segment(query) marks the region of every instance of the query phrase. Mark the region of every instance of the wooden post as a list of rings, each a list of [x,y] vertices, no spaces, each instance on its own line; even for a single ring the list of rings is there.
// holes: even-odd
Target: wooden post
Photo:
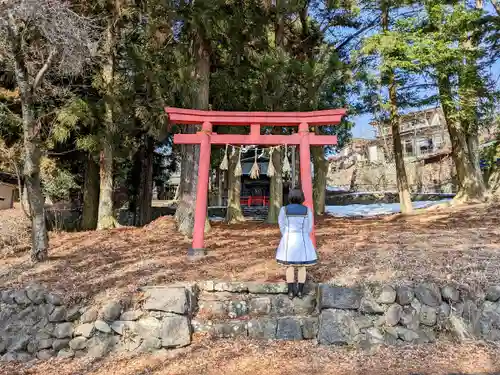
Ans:
[[[201,138],[200,145],[199,166],[197,188],[196,205],[192,247],[187,254],[190,256],[195,256],[206,255],[206,250],[204,247],[204,236],[207,211],[208,190],[210,166],[210,157],[211,151],[210,136],[212,129],[212,124],[209,122],[203,122],[202,129],[198,134]]]
[[[313,192],[311,166],[310,148],[309,137],[309,127],[307,123],[303,122],[299,126],[299,132],[301,136],[300,151],[300,167],[301,187],[305,197],[305,205],[310,209],[313,214],[313,221],[314,219]],[[314,228],[314,220],[313,223],[313,230],[311,234],[311,239],[315,247],[316,243]]]

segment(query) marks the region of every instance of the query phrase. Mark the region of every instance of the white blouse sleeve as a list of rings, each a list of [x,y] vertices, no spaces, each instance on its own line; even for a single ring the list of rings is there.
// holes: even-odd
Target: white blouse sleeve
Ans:
[[[311,233],[313,229],[313,223],[314,219],[312,211],[308,208],[307,211],[307,217],[308,215],[307,222],[307,233]]]
[[[287,222],[285,209],[283,206],[280,210],[278,221],[281,234],[283,235],[286,231],[287,226]]]

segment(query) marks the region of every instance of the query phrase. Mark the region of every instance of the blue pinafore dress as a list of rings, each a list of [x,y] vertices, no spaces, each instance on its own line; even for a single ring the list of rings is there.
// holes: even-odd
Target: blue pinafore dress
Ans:
[[[290,266],[309,266],[317,264],[317,254],[310,237],[313,227],[313,213],[305,206],[297,204],[291,204],[285,207],[282,207],[279,216],[279,225],[282,237],[276,255],[276,259],[279,264]]]

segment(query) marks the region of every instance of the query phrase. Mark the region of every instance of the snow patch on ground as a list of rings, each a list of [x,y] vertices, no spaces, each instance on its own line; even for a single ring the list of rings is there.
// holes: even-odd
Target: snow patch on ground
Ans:
[[[342,217],[370,217],[374,216],[395,214],[400,212],[400,207],[399,203],[375,203],[373,204],[356,204],[341,206],[326,206],[326,213],[331,216]],[[420,209],[447,202],[451,199],[444,199],[437,201],[419,201],[413,202],[413,207],[416,209]]]

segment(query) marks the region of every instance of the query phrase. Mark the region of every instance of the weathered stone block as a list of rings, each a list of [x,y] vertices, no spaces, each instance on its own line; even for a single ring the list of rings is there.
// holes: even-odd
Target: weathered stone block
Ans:
[[[367,297],[363,297],[361,300],[359,310],[360,312],[368,314],[382,314],[385,312],[383,308],[376,301],[372,299]]]
[[[423,304],[421,310],[419,314],[419,319],[422,324],[428,326],[433,326],[436,324],[437,320],[437,309]]]
[[[191,342],[191,331],[189,322],[187,317],[181,316],[173,316],[164,318],[161,325],[161,333],[162,347],[170,348],[188,346]]]
[[[403,306],[408,305],[410,304],[414,297],[414,292],[413,290],[410,286],[402,285],[396,288],[396,302],[401,305]]]
[[[371,344],[384,344],[385,342],[385,336],[380,329],[373,327],[369,328],[366,332],[367,334],[367,338]]]
[[[358,330],[358,331],[364,329],[372,327],[374,324],[373,320],[366,316],[355,316],[354,319],[355,324]]]
[[[305,317],[307,318],[302,318],[301,323],[302,321],[302,335],[304,339],[314,339],[317,337],[319,324],[319,319],[316,317]]]
[[[48,360],[56,355],[54,350],[43,349],[45,350],[39,350],[41,351],[37,352],[36,357],[40,360]]]
[[[418,341],[421,337],[417,332],[403,327],[395,327],[399,337],[400,338],[406,342],[414,342]]]
[[[110,324],[110,328],[115,332],[120,335],[124,335],[127,331],[130,332],[137,332],[137,323],[133,321],[115,321]]]
[[[73,358],[75,354],[72,350],[68,349],[62,349],[64,350],[60,350],[57,354],[58,359],[59,358],[68,359]]]
[[[144,306],[144,310],[155,310],[180,314],[187,314],[189,305],[185,288],[152,288],[146,291],[146,302]]]
[[[320,310],[327,309],[358,309],[360,306],[362,295],[358,290],[350,288],[333,286],[325,284],[321,284],[319,288],[319,306]]]
[[[1,293],[1,299],[4,303],[9,304],[14,304],[16,303],[14,297],[14,291],[9,289],[10,290],[3,290]]]
[[[293,315],[294,311],[294,305],[292,300],[290,300],[287,296],[283,295],[277,295],[271,297],[271,313],[275,315],[281,315],[279,316],[288,315]]]
[[[61,323],[56,325],[53,333],[55,337],[59,339],[63,339],[72,337],[74,330],[73,325],[70,323]]]
[[[17,354],[15,353],[10,352],[5,354],[0,358],[0,362],[13,362],[17,361]]]
[[[216,318],[219,317],[223,317],[227,316],[228,312],[227,303],[220,301],[200,301],[198,305],[199,309],[199,313],[205,316]]]
[[[57,339],[53,341],[52,348],[56,351],[58,351],[68,347],[70,340],[71,339]]]
[[[31,354],[24,352],[20,352],[16,354],[16,359],[18,362],[25,363],[29,362],[33,360],[33,356]]]
[[[380,294],[376,301],[376,302],[384,304],[393,304],[396,300],[396,290],[391,286],[385,285],[382,289]]]
[[[79,319],[81,315],[81,310],[79,306],[73,306],[67,310],[66,317],[66,321],[71,322],[73,322]]]
[[[104,336],[95,336],[87,341],[87,353],[90,358],[94,358],[96,359],[101,358],[113,350],[113,348],[117,345],[119,340],[116,336],[106,335]]]
[[[154,337],[149,337],[145,339],[144,339],[139,348],[138,347],[138,351],[143,352],[149,352],[161,349],[162,345],[162,340],[158,338]]]
[[[231,338],[236,337],[247,336],[247,328],[246,323],[242,322],[228,322],[222,323],[214,324],[210,332],[213,336],[221,338]]]
[[[491,286],[487,289],[486,294],[486,299],[489,301],[493,302],[497,302],[500,298],[500,285],[495,285],[497,286]]]
[[[458,289],[453,286],[449,285],[442,287],[441,292],[442,297],[445,301],[452,302],[458,302],[460,297]]]
[[[101,310],[101,314],[102,318],[106,321],[112,321],[118,319],[121,313],[122,307],[120,303],[116,301],[110,301],[112,302],[106,304]]]
[[[63,306],[57,306],[50,315],[49,317],[49,321],[55,323],[64,322],[66,318],[67,311],[65,307]]]
[[[38,286],[31,286],[27,288],[26,289],[26,294],[29,300],[35,304],[42,304],[45,300],[45,294],[46,294],[42,287]]]
[[[313,313],[316,307],[316,299],[314,295],[304,295],[302,299],[298,298],[294,298],[293,301],[294,309],[294,313],[298,315],[308,315]]]
[[[323,310],[320,316],[319,322],[318,339],[318,343],[326,345],[346,345],[353,341],[350,333],[356,330],[354,320],[351,312],[343,310],[337,310],[329,309],[327,310]]]
[[[254,316],[265,315],[269,314],[271,311],[271,298],[267,297],[255,297],[257,298],[252,298],[249,302],[249,313]]]
[[[398,324],[401,318],[403,311],[402,305],[394,304],[390,306],[385,314],[385,323],[389,326],[394,326]]]
[[[150,337],[154,337],[161,338],[161,323],[158,319],[151,317],[144,317],[137,321],[137,332],[141,338],[145,338]]]
[[[443,321],[450,316],[451,312],[451,306],[448,304],[443,302],[438,309],[438,319],[439,321]]]
[[[419,315],[415,309],[409,306],[405,306],[402,312],[400,321],[402,325],[411,330],[419,329],[418,328],[420,324],[420,323],[418,315]]]
[[[216,282],[214,286],[214,290],[217,291],[223,292],[224,291],[231,292],[235,293],[248,292],[248,286],[246,283],[238,282]]]
[[[276,338],[277,320],[272,318],[262,318],[258,319],[253,319],[249,321],[247,325],[248,329],[248,334],[250,338],[257,339],[270,340]]]
[[[80,318],[80,323],[84,324],[87,323],[92,323],[97,320],[98,314],[98,310],[95,308],[90,308],[83,313]]]
[[[200,282],[199,285],[198,283],[200,289],[203,291],[211,292],[215,291],[215,282],[211,280],[207,281]]]
[[[465,322],[471,326],[473,332],[477,332],[479,319],[481,314],[477,306],[474,302],[470,300],[466,300],[465,302],[464,300],[463,311],[462,316]]]
[[[277,325],[276,338],[279,340],[302,340],[302,330],[300,320],[296,318],[282,318],[277,320]]]
[[[37,348],[40,350],[52,348],[52,347],[54,340],[50,338],[46,338],[48,339],[39,339],[37,342]]]
[[[22,334],[18,335],[17,335],[11,338],[11,340],[10,344],[8,348],[8,351],[13,352],[24,351],[27,349],[28,345],[30,342],[30,338],[28,335],[20,333]]]
[[[129,311],[123,312],[120,317],[120,321],[135,321],[142,317],[143,316],[143,312],[139,310],[131,310]]]
[[[87,341],[88,341],[85,337],[81,337],[81,336],[73,339],[69,342],[69,346],[72,350],[76,351],[77,350],[82,350],[86,348],[87,346]]]
[[[266,283],[252,282],[248,282],[247,285],[249,293],[258,294],[287,294],[287,283]]]
[[[94,323],[86,323],[77,326],[74,331],[74,336],[82,336],[86,338],[90,338],[93,334],[95,329],[94,327]]]
[[[52,293],[47,293],[45,297],[46,302],[55,306],[59,306],[62,305],[62,300],[60,296],[56,294]]]
[[[96,330],[105,333],[111,333],[112,331],[110,326],[105,321],[101,320],[97,320],[96,322],[95,320],[94,326]]]
[[[28,298],[24,289],[20,289],[15,291],[13,297],[15,302],[19,305],[25,306],[31,304],[31,302],[29,298]]]
[[[248,314],[248,306],[246,301],[242,300],[238,301],[230,301],[228,305],[228,314],[229,318],[233,319],[239,317],[244,316]]]
[[[423,283],[418,285],[415,289],[415,295],[418,300],[423,304],[433,307],[437,307],[441,304],[442,300],[441,296],[441,292],[435,284],[431,283]]]

